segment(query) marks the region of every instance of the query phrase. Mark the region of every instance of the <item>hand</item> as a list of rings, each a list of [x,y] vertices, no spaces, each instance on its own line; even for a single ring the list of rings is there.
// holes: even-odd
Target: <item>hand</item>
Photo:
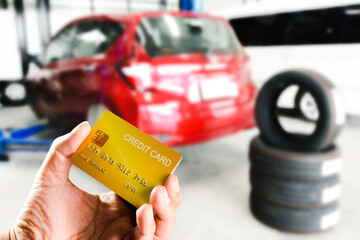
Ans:
[[[8,231],[0,235],[0,239],[129,239],[158,239],[162,240],[170,237],[175,220],[176,211],[181,201],[182,196],[177,177],[173,175],[169,176],[163,186],[156,186],[153,190],[150,197],[150,204],[144,204],[137,210],[113,192],[97,195],[92,195],[76,187],[68,178],[71,165],[70,158],[80,144],[90,132],[90,125],[86,122],[76,127],[73,131],[55,140],[40,169],[33,184],[30,194],[14,226]]]

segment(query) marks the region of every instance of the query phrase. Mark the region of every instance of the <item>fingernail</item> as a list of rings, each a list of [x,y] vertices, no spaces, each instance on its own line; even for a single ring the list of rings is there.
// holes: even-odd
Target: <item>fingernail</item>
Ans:
[[[175,176],[175,182],[174,180],[172,184],[172,188],[173,188],[175,192],[179,192],[180,190],[179,182],[177,176],[173,175]]]
[[[74,128],[73,129],[71,132],[71,133],[75,132],[78,128],[86,122],[88,121],[83,121],[83,122],[79,124]]]
[[[165,203],[169,204],[170,203],[170,199],[166,190],[164,186],[163,191],[163,198],[165,202]]]
[[[147,214],[148,214],[147,218],[148,216],[148,219],[152,219],[154,217],[153,214],[154,210],[153,212],[153,208],[151,204],[149,204],[150,206],[150,212],[149,210]]]

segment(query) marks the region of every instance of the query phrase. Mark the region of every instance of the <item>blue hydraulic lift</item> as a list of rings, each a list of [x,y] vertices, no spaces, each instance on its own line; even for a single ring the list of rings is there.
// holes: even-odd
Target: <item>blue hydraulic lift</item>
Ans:
[[[47,124],[40,124],[26,128],[23,128],[15,130],[9,131],[4,131],[0,129],[0,161],[6,161],[10,159],[7,153],[17,151],[48,151],[54,139],[36,139],[30,138],[33,136],[47,129]]]

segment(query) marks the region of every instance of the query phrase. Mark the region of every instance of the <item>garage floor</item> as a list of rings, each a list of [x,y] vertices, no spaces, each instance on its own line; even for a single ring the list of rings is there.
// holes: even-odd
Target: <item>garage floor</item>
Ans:
[[[328,240],[337,239],[356,240],[360,239],[359,234],[360,212],[360,149],[359,145],[360,131],[360,118],[350,118],[338,141],[343,150],[344,166],[342,174],[342,185],[343,189],[341,201],[342,218],[339,224],[334,228],[327,232],[315,234],[299,235],[280,232],[264,225],[255,220],[249,211],[248,204],[249,186],[248,175],[249,165],[247,156],[249,140],[257,134],[257,130],[250,130],[204,144],[176,149],[183,155],[183,160],[176,170],[183,192],[183,202],[178,212],[176,225],[171,239],[183,240],[188,239],[282,239],[324,239]],[[0,162],[0,230],[7,228],[13,223],[28,194],[33,179],[46,153],[38,152],[36,153],[12,153],[10,162]],[[0,109],[0,125],[2,129],[12,127],[25,127],[39,122],[27,107]],[[75,184],[91,193],[100,193],[108,190],[75,167],[72,167],[70,175],[71,179]]]

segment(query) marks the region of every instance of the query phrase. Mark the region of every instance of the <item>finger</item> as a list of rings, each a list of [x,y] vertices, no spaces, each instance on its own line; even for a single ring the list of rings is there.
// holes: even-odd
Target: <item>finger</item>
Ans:
[[[165,187],[163,186],[156,186],[152,191],[150,198],[150,203],[153,207],[155,211],[155,226],[156,224],[155,236],[162,240],[169,239],[175,222],[176,205],[172,203],[170,198]]]
[[[42,180],[48,184],[63,184],[67,182],[69,173],[71,166],[70,158],[79,146],[83,140],[87,137],[90,132],[91,128],[88,122],[83,122],[76,127],[69,133],[54,140],[54,141],[47,155],[39,173],[38,178]]]
[[[172,174],[168,176],[168,177],[164,184],[165,187],[168,193],[172,203],[173,204],[178,208],[181,202],[182,198],[182,194],[178,179],[176,175]]]
[[[135,239],[144,240],[152,240],[154,236],[155,230],[155,223],[152,206],[149,204],[143,204],[136,212],[136,219],[137,225],[135,233]]]

